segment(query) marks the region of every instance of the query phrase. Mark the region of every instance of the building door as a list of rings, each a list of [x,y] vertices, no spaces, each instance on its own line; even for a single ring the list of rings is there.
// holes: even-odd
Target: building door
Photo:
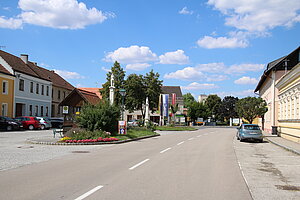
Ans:
[[[16,103],[16,115],[14,116],[18,117],[23,115],[23,110],[24,104],[18,103]]]

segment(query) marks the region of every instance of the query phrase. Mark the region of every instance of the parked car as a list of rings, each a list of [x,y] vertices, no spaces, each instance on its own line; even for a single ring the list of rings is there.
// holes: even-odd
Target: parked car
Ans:
[[[50,119],[52,128],[62,128],[63,126],[64,121],[63,118],[52,118]]]
[[[40,130],[41,129],[42,130],[46,129],[50,129],[52,127],[50,119],[45,117],[36,117],[39,122],[40,122],[41,126]]]
[[[25,116],[19,117],[18,117],[14,119],[22,123],[23,127],[23,128],[31,130],[35,129],[39,129],[41,128],[41,124],[40,123],[36,117]]]
[[[23,126],[22,123],[19,122],[12,119],[8,117],[0,116],[0,129],[3,130],[9,131],[14,130],[19,130],[24,127]]]
[[[260,142],[263,142],[263,137],[262,132],[259,126],[255,124],[243,124],[238,128],[237,135],[236,133],[237,140],[240,140],[241,142],[245,140],[256,140]]]
[[[137,127],[139,123],[138,124],[138,120],[129,120],[127,123],[128,127]]]

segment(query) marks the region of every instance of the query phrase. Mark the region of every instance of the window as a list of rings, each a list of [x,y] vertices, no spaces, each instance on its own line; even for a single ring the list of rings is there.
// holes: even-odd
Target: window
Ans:
[[[2,86],[2,94],[8,94],[8,82],[4,80],[3,79]]]
[[[42,85],[41,91],[41,95],[44,95],[44,85]]]
[[[33,93],[33,82],[30,82],[30,93]]]
[[[61,105],[60,107],[59,105],[57,114],[59,115],[61,113],[60,109],[61,111]]]
[[[52,90],[51,96],[53,99],[53,88]]]
[[[59,89],[58,91],[58,99],[60,99],[61,95],[61,91]]]
[[[2,103],[2,107],[1,105],[2,109],[1,114],[3,116],[7,116],[8,108],[8,104],[6,103]]]
[[[64,100],[66,96],[66,92],[64,90],[63,94],[63,98]]]
[[[46,108],[46,114],[45,112],[46,117],[48,117],[49,109],[47,105]]]
[[[32,116],[33,112],[33,106],[31,105],[29,105],[29,115]]]
[[[35,106],[35,116],[38,116],[38,106]]]
[[[46,96],[49,96],[49,86],[47,86],[46,89]]]
[[[39,84],[37,82],[36,87],[36,94],[39,94]]]
[[[21,79],[19,81],[19,91],[24,91],[24,81],[25,80]]]
[[[43,114],[44,112],[44,108],[45,107],[41,106],[41,116],[45,115]]]

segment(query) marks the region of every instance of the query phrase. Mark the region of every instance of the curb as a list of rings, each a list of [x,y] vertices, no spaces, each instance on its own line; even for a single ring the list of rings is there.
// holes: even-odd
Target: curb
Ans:
[[[300,152],[291,148],[286,146],[273,141],[266,137],[263,137],[266,139],[273,144],[274,144],[284,149],[289,151],[298,155],[300,155]]]
[[[33,144],[50,145],[61,145],[65,146],[72,145],[97,145],[114,144],[120,144],[129,142],[134,141],[150,138],[160,136],[160,134],[158,134],[154,135],[147,136],[131,139],[123,140],[119,141],[107,142],[102,142],[86,143],[74,143],[52,142],[43,142],[27,139],[28,142]]]

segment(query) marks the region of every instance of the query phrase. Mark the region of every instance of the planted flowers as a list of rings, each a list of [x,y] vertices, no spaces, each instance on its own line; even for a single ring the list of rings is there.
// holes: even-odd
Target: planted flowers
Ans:
[[[104,138],[100,137],[96,139],[91,139],[75,140],[71,140],[73,139],[68,140],[64,140],[64,142],[69,143],[87,143],[102,142],[108,142],[117,141],[120,139],[112,137],[108,138]]]

